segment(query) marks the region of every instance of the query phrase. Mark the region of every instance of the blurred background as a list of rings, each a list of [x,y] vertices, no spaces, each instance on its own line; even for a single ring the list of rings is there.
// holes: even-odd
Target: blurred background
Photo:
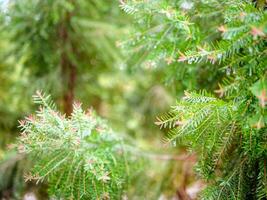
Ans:
[[[123,45],[133,30],[134,17],[126,14],[119,7],[119,1],[111,0],[0,0],[0,6],[0,139],[0,199],[48,199],[45,183],[37,185],[30,182],[25,182],[23,177],[25,170],[31,166],[30,161],[10,149],[19,134],[18,121],[24,117],[29,115],[36,109],[32,102],[32,96],[36,90],[41,90],[53,97],[61,111],[69,115],[72,110],[72,102],[77,101],[82,102],[84,109],[92,107],[100,116],[104,117],[116,132],[126,134],[132,138],[136,145],[148,152],[152,152],[150,158],[151,159],[143,176],[137,177],[134,184],[129,188],[129,199],[193,199],[196,192],[201,187],[201,183],[195,182],[192,170],[192,164],[196,161],[192,156],[188,157],[182,147],[175,149],[169,149],[163,146],[162,139],[165,133],[154,124],[157,116],[167,111],[183,91],[183,85],[178,81],[166,80],[166,63],[157,66],[152,62],[144,62],[146,56],[145,52],[130,51]]]

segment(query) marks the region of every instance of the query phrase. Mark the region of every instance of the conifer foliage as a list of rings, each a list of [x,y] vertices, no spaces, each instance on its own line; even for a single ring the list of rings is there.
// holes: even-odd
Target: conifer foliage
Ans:
[[[141,50],[149,52],[147,58],[157,60],[156,67],[161,65],[161,61],[165,61],[169,64],[174,63],[175,74],[171,66],[165,70],[171,70],[174,77],[184,69],[190,72],[195,71],[199,72],[204,69],[206,78],[212,80],[212,86],[201,86],[202,89],[208,89],[211,94],[214,86],[218,88],[214,92],[218,94],[218,98],[206,92],[186,92],[184,97],[174,105],[169,113],[159,118],[156,123],[161,127],[171,129],[167,141],[175,145],[177,141],[187,144],[191,150],[196,151],[199,155],[197,170],[207,182],[208,186],[202,193],[202,199],[267,199],[267,185],[266,164],[267,160],[266,103],[267,76],[266,71],[267,58],[266,54],[267,18],[264,1],[233,1],[229,0],[191,1],[184,0],[170,1],[165,0],[153,1],[128,1],[128,3],[122,3],[121,7],[130,14],[136,15],[139,20],[137,30],[141,30],[133,40],[137,41]],[[143,45],[142,38],[149,38],[144,40],[150,45]],[[185,75],[181,78],[186,80],[192,78]],[[195,89],[200,88],[195,81]],[[197,73],[194,79],[198,79],[199,75]],[[219,73],[221,78],[215,79]]]
[[[187,145],[189,149],[198,155],[198,162],[195,170],[208,185],[199,196],[203,199],[234,200],[252,199],[263,200],[267,199],[267,115],[266,111],[267,103],[267,40],[267,20],[266,3],[260,0],[256,1],[244,0],[203,0],[199,1],[177,0],[126,0],[121,2],[120,8],[134,17],[136,23],[131,36],[122,44],[130,55],[143,55],[138,62],[144,61],[141,66],[152,69],[165,68],[167,82],[183,86],[176,88],[179,95],[182,89],[187,89],[184,96],[172,107],[170,112],[158,118],[156,124],[161,128],[170,130],[165,142],[174,146],[181,144]],[[72,113],[68,118],[60,114],[50,100],[49,96],[43,96],[39,91],[33,100],[41,106],[36,115],[30,116],[21,122],[22,133],[18,143],[19,152],[28,154],[34,163],[32,172],[26,175],[26,179],[32,179],[36,181],[48,181],[51,193],[57,198],[74,199],[120,199],[123,195],[136,161],[130,152],[130,146],[124,143],[122,139],[109,128],[104,121],[91,112],[84,112],[79,104],[74,104]],[[66,57],[69,64],[77,64],[75,59],[71,59],[70,53],[77,53],[71,42],[57,59]],[[58,24],[62,29],[68,28],[72,21],[67,21],[67,25]],[[66,3],[67,9],[73,11],[72,4]]]
[[[92,110],[84,112],[79,103],[74,104],[74,110],[71,116],[67,118],[58,112],[51,100],[49,96],[43,96],[39,91],[34,97],[34,102],[40,105],[39,111],[20,122],[22,131],[20,139],[19,137],[18,149],[20,153],[26,153],[33,161],[34,166],[30,173],[25,175],[25,179],[38,182],[43,181],[48,181],[51,194],[58,198],[73,199],[121,199],[128,182],[129,172],[129,164],[132,168],[133,157],[131,157],[127,148],[123,143],[122,139],[111,130],[102,119],[96,116]]]

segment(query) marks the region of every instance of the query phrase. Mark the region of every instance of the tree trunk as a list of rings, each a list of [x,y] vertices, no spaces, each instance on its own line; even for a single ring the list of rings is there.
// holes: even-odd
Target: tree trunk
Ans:
[[[77,67],[71,60],[69,56],[70,53],[74,53],[73,50],[73,46],[68,33],[69,29],[68,27],[70,23],[71,15],[70,13],[67,13],[65,18],[64,20],[59,27],[59,31],[60,45],[61,53],[60,57],[61,61],[60,61],[62,77],[63,99],[63,107],[64,111],[68,117],[72,112],[73,110],[74,95],[74,91],[76,82],[76,73]]]

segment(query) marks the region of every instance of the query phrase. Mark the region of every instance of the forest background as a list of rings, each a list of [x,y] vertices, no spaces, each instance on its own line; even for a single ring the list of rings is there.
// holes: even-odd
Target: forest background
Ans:
[[[98,199],[98,193],[102,193],[100,199],[183,199],[195,199],[197,194],[202,188],[206,188],[202,194],[204,199],[266,199],[266,122],[267,85],[266,76],[266,48],[267,18],[265,1],[217,0],[188,1],[150,0],[108,1],[104,0],[15,0],[1,1],[0,30],[0,195],[2,199],[27,199],[28,195],[44,199],[49,199],[48,191],[56,196],[74,199],[81,196],[80,180],[92,177],[97,183],[94,191],[91,187],[83,190],[83,199]],[[105,134],[111,130],[106,127],[112,128],[116,135],[122,137],[130,164],[131,173],[125,173],[125,167],[119,155],[117,140]],[[92,119],[93,110],[107,121],[107,126],[102,120]],[[59,186],[53,182],[58,173],[63,175]],[[48,98],[52,98],[62,115],[53,106]],[[37,174],[33,175],[29,174],[33,166]],[[85,161],[86,156],[93,156],[93,160]],[[76,138],[75,132],[81,132],[81,138]],[[104,171],[108,169],[112,174],[112,178]],[[79,167],[73,168],[76,161]],[[69,158],[73,163],[68,166]],[[34,103],[41,104],[40,108]],[[87,112],[83,113],[81,107]],[[59,157],[53,155],[60,153]],[[36,115],[31,115],[37,110]]]

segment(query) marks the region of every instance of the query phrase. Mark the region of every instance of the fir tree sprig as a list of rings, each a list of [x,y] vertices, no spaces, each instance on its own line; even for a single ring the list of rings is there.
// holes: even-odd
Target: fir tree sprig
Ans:
[[[113,132],[101,118],[97,117],[95,113],[91,110],[84,112],[81,107],[81,103],[75,103],[73,112],[71,116],[67,118],[56,110],[49,96],[44,95],[39,91],[34,97],[34,101],[41,106],[36,114],[28,117],[25,120],[20,122],[22,132],[18,142],[19,151],[30,156],[34,163],[33,169],[25,176],[26,180],[33,180],[37,182],[44,181],[48,181],[51,194],[68,199],[116,199],[121,198],[128,183],[131,163],[135,161],[130,155],[121,138]]]

